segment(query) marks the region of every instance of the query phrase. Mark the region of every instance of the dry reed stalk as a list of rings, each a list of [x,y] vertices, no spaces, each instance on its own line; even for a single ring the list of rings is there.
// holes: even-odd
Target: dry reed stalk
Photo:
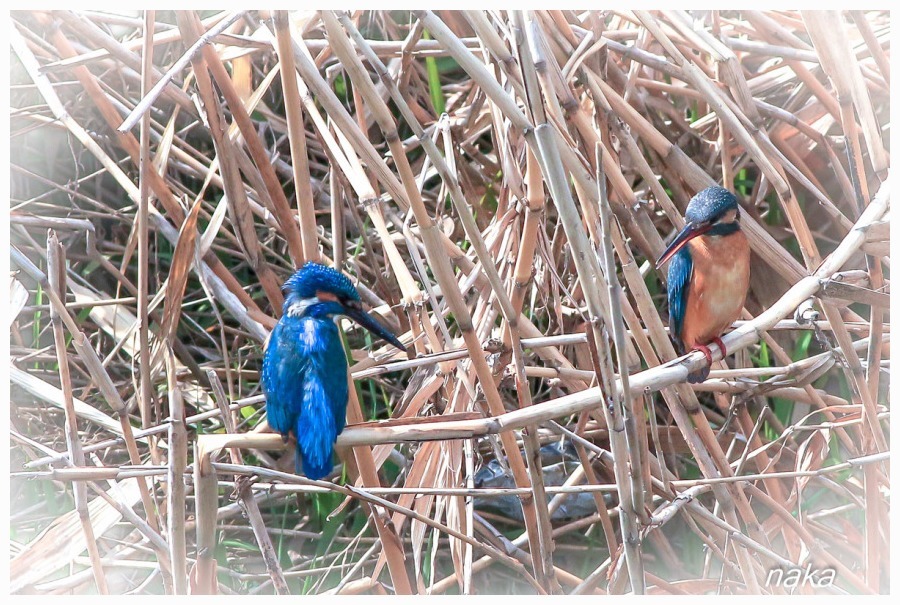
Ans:
[[[149,306],[150,302],[149,285],[149,224],[150,190],[148,174],[155,171],[150,155],[150,125],[149,114],[141,118],[138,162],[139,166],[139,190],[140,200],[136,222],[138,255],[137,304],[139,360],[139,384],[140,392],[138,403],[141,415],[141,427],[146,428],[153,424],[152,406],[153,402],[153,386],[151,380],[151,352],[149,334]],[[149,43],[144,46],[141,67],[141,94],[145,95],[149,86],[153,62],[153,47]],[[151,11],[144,15],[144,34],[147,41],[151,40],[155,13]],[[158,453],[155,446],[152,449],[153,461],[158,462]],[[173,577],[177,586],[178,580]]]
[[[296,79],[287,14],[283,11],[276,11],[274,18],[276,32],[278,55],[283,67],[280,69],[286,102],[285,106],[294,175],[293,179],[297,201],[304,260],[318,260],[319,255],[317,241],[313,236],[316,232],[313,198],[308,165],[306,161],[307,155],[306,139],[301,106],[293,101],[300,97]]]
[[[185,528],[186,505],[184,476],[187,465],[189,443],[187,437],[187,432],[184,422],[184,403],[182,393],[176,378],[174,358],[170,347],[165,348],[165,360],[168,383],[169,422],[168,441],[167,528],[172,566],[173,588],[174,594],[187,594],[187,576],[186,572],[187,556]]]
[[[66,441],[71,463],[82,468],[85,464],[85,459],[78,433],[72,393],[72,386],[62,322],[58,313],[51,307],[50,314],[53,327],[54,343],[59,364],[60,383],[62,388],[66,421]],[[108,586],[89,513],[86,489],[82,482],[74,482],[73,489],[76,509],[82,527],[97,590],[102,594],[109,594]],[[65,252],[54,231],[49,230],[47,240],[47,250],[49,285],[58,298],[66,290],[66,269]]]

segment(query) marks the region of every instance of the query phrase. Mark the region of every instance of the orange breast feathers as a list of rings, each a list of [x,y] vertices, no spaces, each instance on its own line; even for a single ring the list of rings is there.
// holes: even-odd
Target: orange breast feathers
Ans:
[[[750,256],[749,245],[744,232],[739,231],[727,236],[699,236],[689,242],[693,266],[688,291],[681,338],[688,350],[698,345],[706,345],[725,331],[740,315],[749,286],[749,264]]]

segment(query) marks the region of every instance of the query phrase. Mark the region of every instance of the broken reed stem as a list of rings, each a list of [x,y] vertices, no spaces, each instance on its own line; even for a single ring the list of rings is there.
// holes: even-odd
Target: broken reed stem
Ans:
[[[63,396],[65,416],[65,436],[71,464],[80,467],[85,467],[85,460],[78,432],[72,392],[72,385],[62,321],[58,312],[51,306],[50,317],[53,330],[54,344],[59,366],[60,383]],[[89,513],[86,489],[82,482],[74,482],[72,486],[76,508],[85,538],[95,584],[100,594],[109,594],[106,577]],[[66,290],[66,265],[65,252],[54,231],[49,229],[47,239],[47,250],[49,285],[57,297],[64,299]]]
[[[187,575],[186,571],[187,553],[185,531],[186,501],[186,489],[184,477],[187,466],[189,444],[184,418],[184,405],[182,393],[177,381],[174,355],[169,344],[165,343],[165,361],[168,386],[169,420],[168,443],[168,459],[167,528],[174,585],[174,594],[179,595],[187,594]]]

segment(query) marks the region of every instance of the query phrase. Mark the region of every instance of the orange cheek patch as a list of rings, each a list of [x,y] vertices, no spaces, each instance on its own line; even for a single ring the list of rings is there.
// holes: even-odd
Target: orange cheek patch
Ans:
[[[338,302],[338,297],[332,293],[326,291],[318,290],[317,289],[316,294],[317,298],[321,301],[331,301]]]

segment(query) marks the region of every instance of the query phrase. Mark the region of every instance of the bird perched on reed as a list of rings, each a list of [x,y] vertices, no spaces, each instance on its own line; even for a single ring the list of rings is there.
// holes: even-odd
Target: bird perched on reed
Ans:
[[[359,293],[346,275],[318,263],[308,262],[284,283],[283,313],[267,341],[262,370],[262,386],[266,400],[268,424],[286,439],[293,433],[297,443],[295,464],[298,474],[302,472],[311,479],[322,479],[331,471],[334,442],[344,428],[348,395],[347,361],[336,319],[344,315],[405,352],[404,347],[391,332],[363,310]]]
[[[750,250],[748,241],[740,226],[740,211],[737,199],[732,193],[722,187],[710,187],[698,193],[690,200],[685,215],[686,225],[664,252],[657,263],[657,269],[670,259],[667,282],[670,333],[680,355],[692,350],[702,351],[711,365],[713,359],[708,344],[717,343],[724,358],[728,353],[719,336],[739,317],[749,288]],[[705,381],[709,374],[709,365],[688,375],[688,380],[693,383]]]

